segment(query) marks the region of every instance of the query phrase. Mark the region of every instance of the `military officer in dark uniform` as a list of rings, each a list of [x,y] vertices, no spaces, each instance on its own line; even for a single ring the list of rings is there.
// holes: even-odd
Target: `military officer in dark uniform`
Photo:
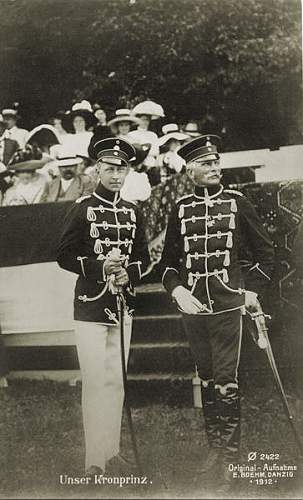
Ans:
[[[125,140],[114,138],[108,138],[95,142],[89,150],[97,163],[99,183],[94,193],[77,200],[66,217],[59,246],[57,260],[61,267],[78,275],[74,299],[75,336],[82,377],[82,405],[86,447],[86,469],[88,476],[105,470],[106,462],[119,453],[120,430],[123,401],[124,396],[120,352],[120,332],[116,293],[118,288],[123,289],[126,301],[126,307],[124,324],[126,356],[129,350],[134,302],[134,288],[139,282],[149,263],[149,254],[141,216],[135,204],[121,199],[120,192],[129,169],[130,162],[135,159],[135,149]]]
[[[162,259],[164,287],[173,298],[182,312],[191,350],[202,381],[202,398],[206,432],[210,448],[207,458],[202,467],[202,472],[210,471],[215,466],[223,466],[227,488],[230,480],[226,465],[230,462],[237,462],[240,440],[240,406],[238,390],[238,369],[241,345],[242,327],[242,315],[246,306],[251,312],[257,308],[257,296],[262,297],[273,270],[274,253],[272,244],[252,204],[239,192],[223,188],[221,184],[220,158],[216,145],[212,143],[212,136],[200,136],[180,148],[177,153],[186,161],[187,172],[194,184],[194,192],[179,199],[169,219]],[[246,263],[245,282],[241,262],[244,248],[250,250],[253,262]]]

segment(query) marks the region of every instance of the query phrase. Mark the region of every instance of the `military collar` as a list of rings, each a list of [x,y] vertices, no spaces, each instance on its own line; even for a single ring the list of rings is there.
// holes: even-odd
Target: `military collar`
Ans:
[[[120,199],[120,192],[114,192],[110,191],[103,186],[100,181],[97,187],[93,194],[96,198],[100,200],[108,203],[114,205],[116,205]]]
[[[220,183],[219,186],[212,186],[208,187],[204,186],[195,186],[194,195],[197,198],[201,199],[210,198],[214,198],[221,194],[224,188]]]

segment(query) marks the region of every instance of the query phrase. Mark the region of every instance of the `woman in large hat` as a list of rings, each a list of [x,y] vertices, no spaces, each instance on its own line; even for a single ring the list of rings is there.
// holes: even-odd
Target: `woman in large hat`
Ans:
[[[108,122],[108,126],[110,126],[113,133],[118,137],[127,141],[130,140],[128,135],[134,126],[140,126],[141,123],[139,118],[131,115],[131,111],[125,108],[123,109],[118,109],[115,113],[115,117]]]
[[[36,171],[40,169],[49,161],[47,158],[43,158],[42,151],[37,147],[27,144],[24,150],[18,150],[12,158],[8,166],[8,170],[14,172],[16,177],[16,181],[14,185],[5,192],[2,204],[3,206],[14,205],[22,205],[39,203],[47,185],[47,180],[45,176]]]
[[[155,166],[157,158],[159,154],[158,137],[156,133],[149,130],[150,122],[165,116],[162,106],[152,101],[144,101],[135,106],[132,111],[132,114],[140,120],[140,124],[136,130],[132,131],[128,134],[128,140],[133,144],[149,144],[151,145],[149,153],[145,161],[145,165],[149,168]]]
[[[65,141],[65,146],[73,149],[79,154],[86,156],[88,153],[88,147],[93,134],[91,130],[96,124],[97,120],[94,115],[91,105],[88,101],[82,100],[81,102],[75,103],[72,107],[71,111],[67,112],[63,121],[63,127],[72,132]]]
[[[56,161],[56,156],[57,148],[61,146],[61,138],[58,132],[55,127],[49,124],[41,124],[30,131],[27,137],[26,144],[29,144],[35,148],[39,148],[42,152],[42,157],[45,161],[45,165],[40,169],[40,173],[46,176],[48,181],[50,181],[55,177],[59,175],[59,172]]]
[[[163,136],[158,139],[158,145],[160,152],[160,154],[157,160],[157,164],[150,172],[150,178],[152,185],[155,185],[168,180],[173,174],[182,172],[180,171],[185,168],[184,161],[177,153],[178,148],[187,140],[189,136],[181,132],[180,131],[178,125],[173,122],[162,127]]]

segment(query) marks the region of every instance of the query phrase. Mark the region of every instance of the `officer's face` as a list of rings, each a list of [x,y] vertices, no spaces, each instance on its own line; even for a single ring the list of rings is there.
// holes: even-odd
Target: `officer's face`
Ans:
[[[129,170],[129,168],[126,164],[116,165],[111,164],[104,161],[98,162],[97,167],[98,176],[99,182],[101,182],[104,187],[110,191],[114,192],[118,192],[122,187],[124,183],[127,174]]]
[[[59,167],[60,174],[63,179],[65,180],[69,180],[75,177],[77,168],[77,165],[71,165],[67,166]]]
[[[220,162],[214,155],[207,157],[199,158],[189,163],[187,167],[187,171],[190,178],[191,178],[195,185],[200,186],[210,186],[219,184],[221,179],[221,171]]]

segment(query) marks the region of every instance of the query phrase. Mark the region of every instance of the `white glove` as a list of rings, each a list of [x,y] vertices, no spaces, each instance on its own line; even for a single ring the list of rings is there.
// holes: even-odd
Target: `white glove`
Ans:
[[[245,306],[248,311],[252,313],[253,312],[257,312],[259,308],[259,305],[258,296],[255,292],[249,291],[245,291]]]
[[[204,308],[201,303],[198,299],[193,296],[189,290],[182,286],[178,286],[172,291],[172,296],[176,301],[180,309],[184,312],[188,314],[196,314]]]

